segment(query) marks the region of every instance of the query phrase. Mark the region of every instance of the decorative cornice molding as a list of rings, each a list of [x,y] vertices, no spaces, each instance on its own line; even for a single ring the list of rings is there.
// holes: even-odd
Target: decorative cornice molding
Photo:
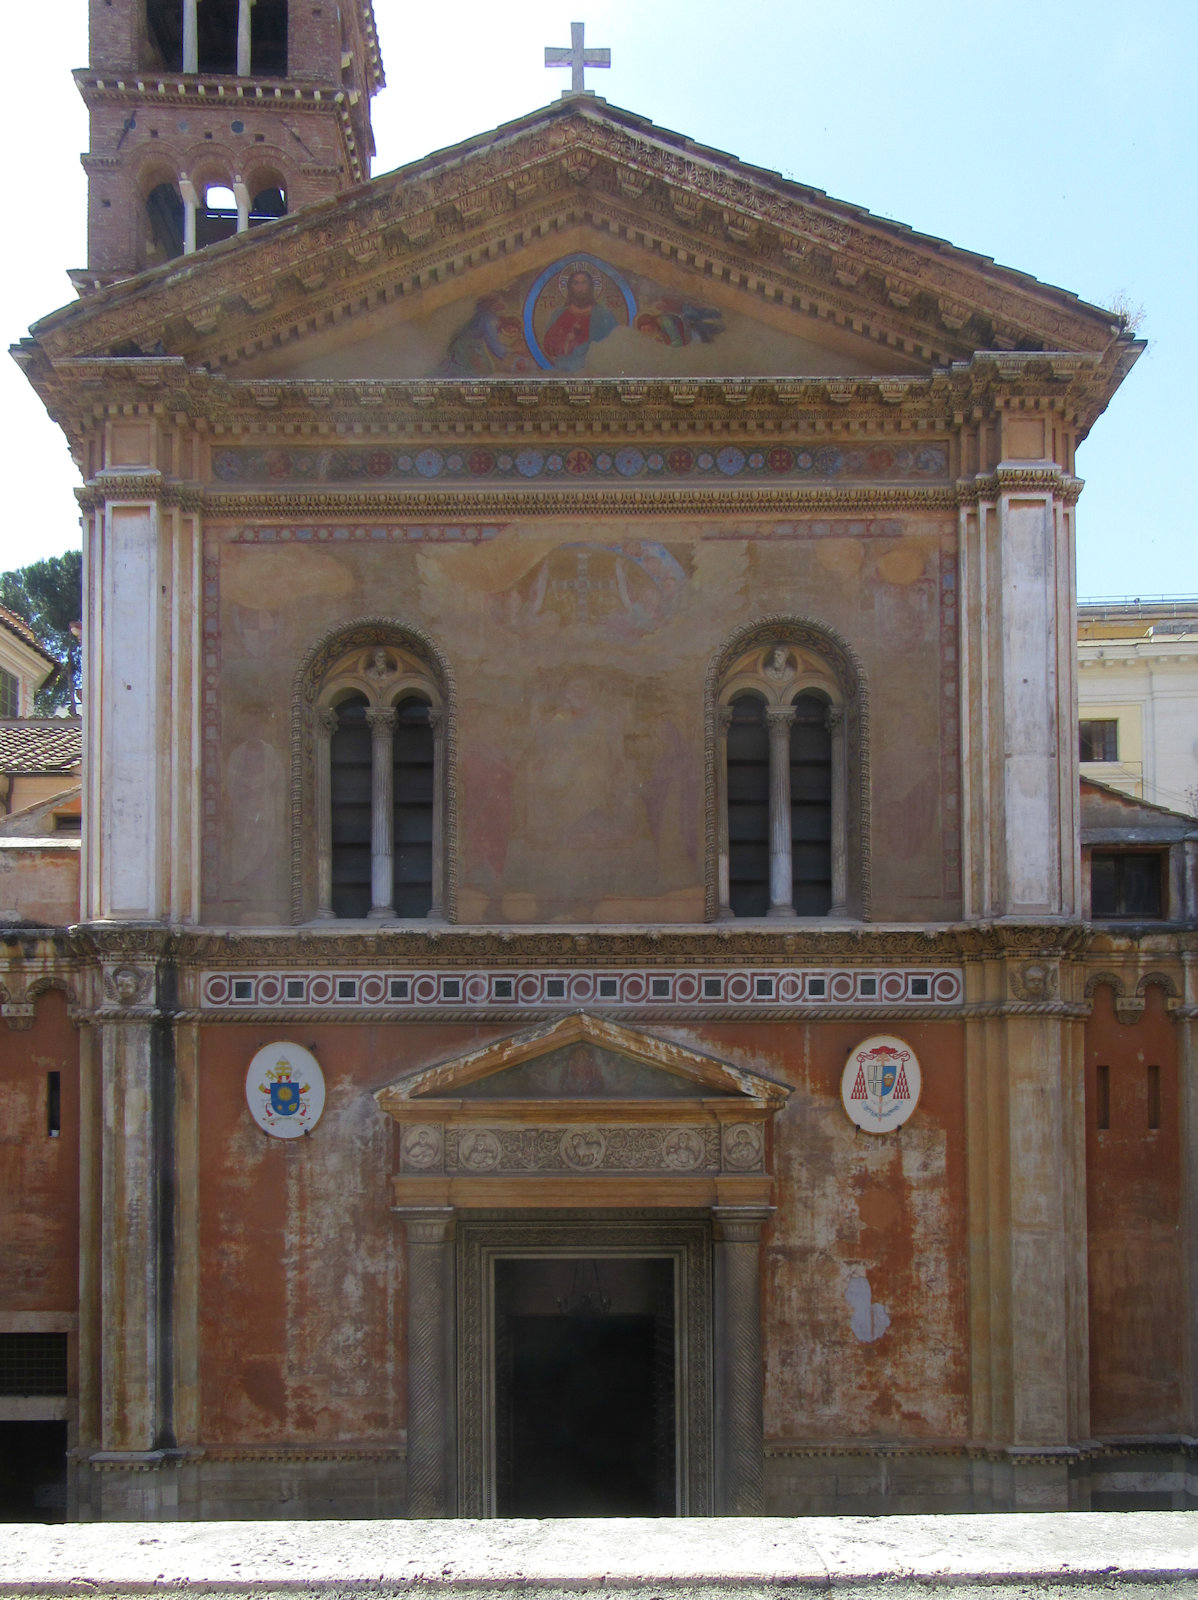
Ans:
[[[214,520],[345,520],[368,519],[499,521],[532,516],[563,518],[602,514],[634,517],[672,515],[703,516],[789,516],[798,514],[951,511],[957,507],[956,492],[950,487],[909,488],[897,486],[772,490],[756,488],[662,489],[601,488],[578,490],[383,490],[371,492],[207,493],[204,498],[204,513]]]

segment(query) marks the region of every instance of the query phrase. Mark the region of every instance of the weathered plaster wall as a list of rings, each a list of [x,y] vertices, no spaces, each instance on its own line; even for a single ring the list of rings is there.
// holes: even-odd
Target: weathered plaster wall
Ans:
[[[80,847],[79,839],[56,839],[52,841],[28,839],[0,839],[0,922],[26,921],[52,927],[69,926],[79,919]]]
[[[39,997],[32,1027],[21,1032],[4,1028],[0,1062],[0,1307],[5,1313],[36,1312],[74,1313],[78,1307],[79,1193],[79,1035],[68,1017],[66,996],[54,990]],[[55,1071],[61,1075],[61,1132],[51,1138],[47,1122],[47,1075]]]
[[[272,924],[289,916],[290,699],[295,671],[314,642],[339,622],[370,614],[420,626],[437,643],[456,674],[459,706],[459,919],[478,922],[700,920],[703,914],[703,688],[708,662],[735,629],[754,617],[780,612],[813,618],[837,630],[861,659],[871,691],[874,918],[947,918],[959,913],[955,551],[951,523],[927,516],[727,521],[590,519],[585,527],[549,520],[501,525],[495,536],[469,542],[415,526],[394,536],[355,537],[353,529],[209,528],[208,579],[219,587],[220,691],[219,833],[206,842],[209,920]]]
[[[406,1070],[461,1052],[507,1030],[465,1027],[316,1027],[302,1031],[325,1071],[329,1097],[322,1122],[307,1139],[274,1142],[258,1132],[244,1108],[244,1073],[262,1029],[214,1028],[202,1032],[200,1077],[201,1437],[209,1445],[332,1440],[393,1441],[403,1424],[405,1391],[401,1229],[389,1210],[394,1159],[388,1122],[371,1093]],[[966,1352],[964,1105],[961,1032],[957,1024],[908,1024],[904,1031],[923,1064],[924,1086],[918,1117],[892,1136],[857,1134],[840,1104],[840,1076],[848,1051],[869,1029],[849,1024],[732,1024],[660,1030],[679,1042],[784,1082],[795,1090],[774,1131],[777,1210],[767,1234],[764,1268],[767,1438],[776,1439],[963,1439],[968,1433]]]
[[[1129,1026],[1119,1023],[1110,986],[1098,987],[1085,1034],[1087,1180],[1091,1429],[1097,1437],[1184,1430],[1182,1382],[1184,1302],[1181,1226],[1181,1161],[1177,1026],[1165,1010],[1163,990],[1149,987],[1142,1017]],[[1102,1064],[1109,1072],[1109,1129],[1098,1128],[1097,1068]],[[1159,1068],[1159,1129],[1149,1127],[1149,1070]]]

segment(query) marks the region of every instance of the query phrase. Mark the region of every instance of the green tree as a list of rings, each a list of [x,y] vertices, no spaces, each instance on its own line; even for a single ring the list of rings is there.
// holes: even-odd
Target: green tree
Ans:
[[[39,561],[22,568],[0,573],[0,603],[27,622],[41,645],[59,664],[37,694],[34,711],[43,716],[62,708],[74,710],[79,697],[81,676],[81,645],[71,628],[82,619],[82,550],[68,550],[64,555]]]

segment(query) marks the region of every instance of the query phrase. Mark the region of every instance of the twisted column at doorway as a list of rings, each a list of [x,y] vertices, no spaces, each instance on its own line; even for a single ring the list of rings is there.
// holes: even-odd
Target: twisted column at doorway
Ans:
[[[760,1305],[760,1233],[772,1207],[712,1207],[714,1248],[715,1400],[714,1454],[716,1514],[721,1515],[760,1516],[764,1503],[764,1446],[762,1348]]]

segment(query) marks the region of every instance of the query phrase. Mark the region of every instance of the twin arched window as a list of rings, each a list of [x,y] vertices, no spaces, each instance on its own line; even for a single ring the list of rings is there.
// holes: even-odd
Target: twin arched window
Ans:
[[[718,655],[709,674],[709,781],[714,789],[714,828],[709,836],[708,914],[722,921],[743,916],[779,918],[866,915],[869,890],[867,804],[866,699],[860,671],[848,648],[831,630],[799,619],[774,618],[741,630]]]
[[[298,737],[302,766],[308,771],[312,829],[299,816],[300,837],[293,836],[293,900],[298,919],[445,920],[447,912],[445,829],[448,714],[451,690],[443,664],[421,636],[381,623],[361,623],[340,631],[320,646],[299,680],[293,737]]]

